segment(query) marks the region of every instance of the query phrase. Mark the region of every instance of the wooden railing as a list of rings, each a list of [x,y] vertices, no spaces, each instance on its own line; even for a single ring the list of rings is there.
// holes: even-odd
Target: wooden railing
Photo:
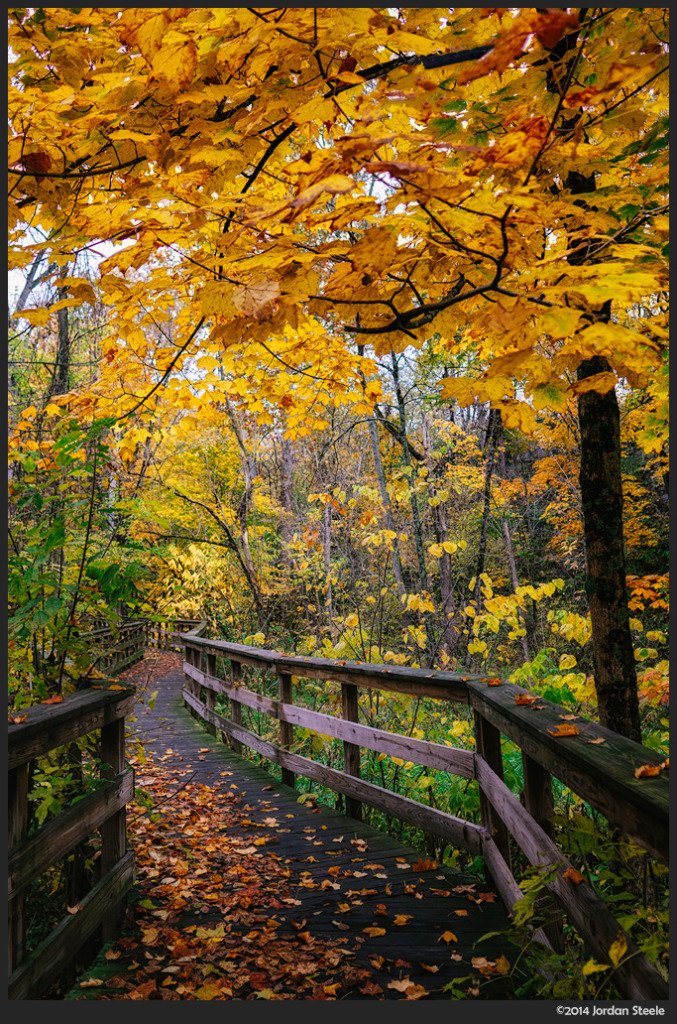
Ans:
[[[613,916],[602,900],[577,874],[555,842],[551,819],[553,814],[552,777],[559,780],[655,857],[668,862],[668,786],[665,772],[650,778],[634,778],[634,768],[663,761],[660,755],[593,722],[577,717],[578,735],[559,739],[550,732],[560,725],[567,710],[540,697],[534,704],[518,704],[515,697],[528,692],[516,685],[454,673],[292,656],[220,641],[185,636],[184,703],[238,752],[244,745],[282,767],[282,781],[293,786],[296,773],[345,795],[347,812],[359,818],[363,802],[481,856],[508,910],[524,897],[511,870],[511,838],[530,864],[554,872],[545,889],[581,936],[592,955],[609,963],[609,950],[620,934],[626,942],[625,956],[613,972],[614,984],[626,998],[667,999],[667,983]],[[473,708],[475,751],[459,749],[374,728],[358,722],[358,689],[373,688],[463,704]],[[363,747],[478,782],[480,793],[481,824],[472,823],[400,795],[360,778],[360,748]],[[298,678],[332,680],[341,684],[341,718],[293,705],[293,684]],[[296,726],[343,741],[343,772],[290,751]],[[511,739],[522,751],[524,782],[522,801],[504,784],[500,736]],[[241,725],[243,704],[279,721],[279,742],[274,744]],[[277,674],[277,700],[242,685],[242,665]],[[534,931],[535,940],[561,951],[561,925]],[[230,718],[215,711],[217,694],[230,698]],[[231,665],[227,679],[217,670],[227,659]]]
[[[99,671],[110,676],[121,672],[137,661],[143,658],[146,645],[146,631],[147,625],[145,619],[126,621],[121,625],[117,636],[112,627],[106,624],[97,627],[91,631],[92,647],[103,647],[103,653],[96,666]]]
[[[183,653],[184,645],[181,638],[184,633],[192,633],[197,631],[198,636],[206,626],[206,621],[197,619],[181,618],[170,618],[158,622],[147,620],[146,633],[148,646]]]
[[[36,705],[12,717],[25,719],[9,726],[9,843],[8,866],[9,915],[9,999],[37,999],[73,960],[79,949],[101,928],[104,943],[111,937],[121,916],[126,894],[134,880],[134,856],[126,847],[126,806],[134,792],[134,771],[124,764],[124,722],[134,705],[134,689],[116,690],[91,688],[65,697],[62,703]],[[33,833],[29,834],[29,764],[39,757],[100,729],[99,752],[101,784]],[[26,889],[32,882],[67,855],[97,829],[100,836],[100,878],[78,904],[29,955],[26,950]]]

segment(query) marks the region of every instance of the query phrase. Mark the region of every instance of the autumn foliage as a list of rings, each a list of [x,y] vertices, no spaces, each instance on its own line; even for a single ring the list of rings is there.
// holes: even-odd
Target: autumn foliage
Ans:
[[[11,319],[10,426],[16,606],[35,609],[17,625],[18,675],[67,679],[65,654],[50,676],[39,653],[57,631],[64,652],[81,625],[111,605],[208,615],[219,633],[343,656],[457,667],[518,668],[546,657],[582,659],[578,679],[559,686],[606,692],[584,590],[590,547],[580,489],[580,401],[613,395],[619,404],[625,570],[638,582],[665,576],[667,448],[667,9],[10,8],[9,246],[19,297]],[[633,627],[625,603],[624,638],[631,663],[624,687],[636,702],[632,644],[659,674],[663,644],[643,637],[664,627],[661,608]],[[51,537],[52,576],[27,590],[27,566],[35,565],[36,529]],[[62,534],[48,534],[59,517],[91,500],[98,510],[84,535],[80,513]],[[60,438],[79,429],[85,439],[72,464],[61,459]],[[92,425],[104,422],[106,451],[93,465]],[[565,629],[577,616],[584,622],[586,648]],[[44,473],[55,499],[37,508]],[[110,560],[119,566],[114,591],[104,573]],[[84,653],[72,677],[92,676]],[[659,692],[647,677],[639,690]]]

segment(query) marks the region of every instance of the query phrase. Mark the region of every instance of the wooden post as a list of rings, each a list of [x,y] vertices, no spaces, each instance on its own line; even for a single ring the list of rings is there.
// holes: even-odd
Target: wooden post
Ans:
[[[9,771],[8,786],[8,799],[9,829],[8,842],[9,850],[26,838],[28,831],[28,763]],[[8,971],[10,975],[17,968],[24,958],[26,931],[25,906],[25,891],[23,890],[9,901],[8,914]]]
[[[342,703],[342,716],[345,721],[358,722],[358,689],[356,685],[341,683]],[[360,778],[360,745],[343,740],[344,760],[344,769],[346,773],[356,778]],[[362,803],[351,796],[346,796],[346,814],[358,820],[362,820]]]
[[[278,671],[279,688],[278,689],[280,702],[289,704],[293,703],[292,684],[292,678],[290,674]],[[279,732],[280,746],[285,749],[289,749],[293,740],[293,727],[290,723],[280,720],[280,728]],[[281,782],[293,788],[295,784],[295,774],[288,769],[282,767],[281,776]]]
[[[216,674],[216,656],[208,652],[203,652],[203,670],[206,675],[214,678]],[[205,704],[208,709],[213,712],[215,711],[216,695],[215,691],[210,688],[205,688]],[[216,737],[218,731],[216,726],[209,722],[206,727],[212,736]]]
[[[537,762],[522,751],[524,786],[523,792],[525,808],[548,836],[554,839],[554,829],[552,820],[554,812],[551,778],[550,773]],[[548,920],[542,929],[556,953],[564,953],[563,917],[554,898],[545,894],[538,902],[538,909],[546,915]]]
[[[500,779],[503,779],[503,766],[501,750],[501,735],[499,730],[482,716],[478,711],[474,709],[474,731],[476,743],[476,752],[480,754]],[[511,857],[508,830],[480,789],[480,808],[482,824],[487,827],[508,867],[511,868]]]
[[[101,871],[102,877],[116,866],[126,852],[126,808],[123,807],[100,825],[101,847]],[[101,776],[105,779],[112,779],[123,771],[125,766],[125,722],[123,717],[101,728],[100,755],[102,765]],[[104,943],[110,940],[115,934],[122,918],[123,904],[121,903],[107,914],[102,923],[102,938]]]
[[[241,703],[231,697],[231,720],[237,725],[242,725],[242,707]],[[231,680],[235,686],[240,681],[242,673],[242,667],[240,663],[231,659]],[[231,737],[229,741],[231,745],[231,749],[238,754],[242,754],[242,742]],[[226,739],[225,733],[223,738]]]

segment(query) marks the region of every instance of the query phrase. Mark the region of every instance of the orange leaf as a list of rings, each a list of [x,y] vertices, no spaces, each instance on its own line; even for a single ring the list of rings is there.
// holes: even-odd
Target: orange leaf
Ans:
[[[540,699],[537,695],[533,694],[525,693],[515,695],[515,703],[518,705],[530,705],[539,700]]]
[[[386,934],[386,929],[373,926],[363,928],[363,932],[367,934],[371,937],[377,937]]]
[[[645,764],[635,769],[634,774],[635,778],[651,777],[660,775],[661,767],[662,766],[658,765]]]
[[[458,940],[456,936],[453,932],[449,931],[445,931],[438,939],[437,941],[443,941],[447,944],[451,942],[457,942]]]
[[[502,680],[497,677],[486,678],[487,685],[492,686],[497,686],[502,685]]]
[[[58,703],[63,702],[64,698],[62,695],[56,695],[42,702],[44,704],[54,704]]]
[[[405,925],[412,917],[412,915],[399,914],[395,916],[393,923],[398,926]]]
[[[429,870],[437,870],[437,862],[422,858],[412,865],[412,871],[420,873]]]
[[[26,714],[20,715],[11,715],[11,713],[8,717],[8,724],[19,724],[26,720],[27,716]]]
[[[576,726],[568,724],[561,724],[554,729],[548,729],[547,731],[556,738],[580,735],[579,734],[579,730]]]
[[[584,881],[585,881],[584,876],[573,867],[568,867],[563,873],[561,878],[566,879],[577,885]]]

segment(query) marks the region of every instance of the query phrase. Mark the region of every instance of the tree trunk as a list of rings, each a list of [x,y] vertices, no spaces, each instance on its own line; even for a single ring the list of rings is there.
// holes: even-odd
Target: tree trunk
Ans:
[[[293,480],[293,449],[291,440],[283,436],[281,440],[280,471],[280,502],[285,512],[281,528],[281,539],[282,543],[281,562],[287,566],[290,562],[288,546],[291,542],[293,535],[292,508]]]
[[[590,391],[578,397],[578,408],[581,437],[581,468],[580,475],[587,568],[586,589],[591,619],[594,672],[601,724],[637,741],[641,741],[635,663],[629,624],[624,560],[622,482],[620,462],[620,420],[615,388],[605,395]],[[584,195],[596,192],[595,172],[586,175],[571,169],[563,184],[572,194]],[[564,59],[569,52],[569,61],[574,61],[579,29],[563,37],[551,53],[554,62]],[[577,370],[578,380],[612,369],[604,357],[595,356],[582,362]],[[573,265],[588,264],[590,248],[586,240],[576,245],[573,241],[567,261]],[[547,73],[548,90],[558,92],[553,64]],[[579,111],[562,123],[564,128],[573,129],[583,114]],[[612,313],[610,300],[598,314],[599,318],[608,320]],[[588,10],[579,9],[579,21],[583,22]]]
[[[52,396],[65,394],[68,390],[70,363],[70,340],[68,308],[62,308],[57,311],[57,349],[53,376],[49,386],[46,398],[47,402]],[[57,295],[59,301],[67,297],[67,289],[57,287]],[[59,278],[65,278],[68,273],[68,265],[65,265],[59,273]]]
[[[582,498],[587,566],[586,591],[591,619],[594,671],[600,721],[603,725],[641,743],[635,662],[629,623],[623,537],[623,508],[619,411],[615,392],[613,388],[605,396],[591,390],[579,396],[578,409],[581,434],[581,460],[580,483]],[[580,364],[577,374],[579,381],[611,369],[605,358],[597,356]]]

